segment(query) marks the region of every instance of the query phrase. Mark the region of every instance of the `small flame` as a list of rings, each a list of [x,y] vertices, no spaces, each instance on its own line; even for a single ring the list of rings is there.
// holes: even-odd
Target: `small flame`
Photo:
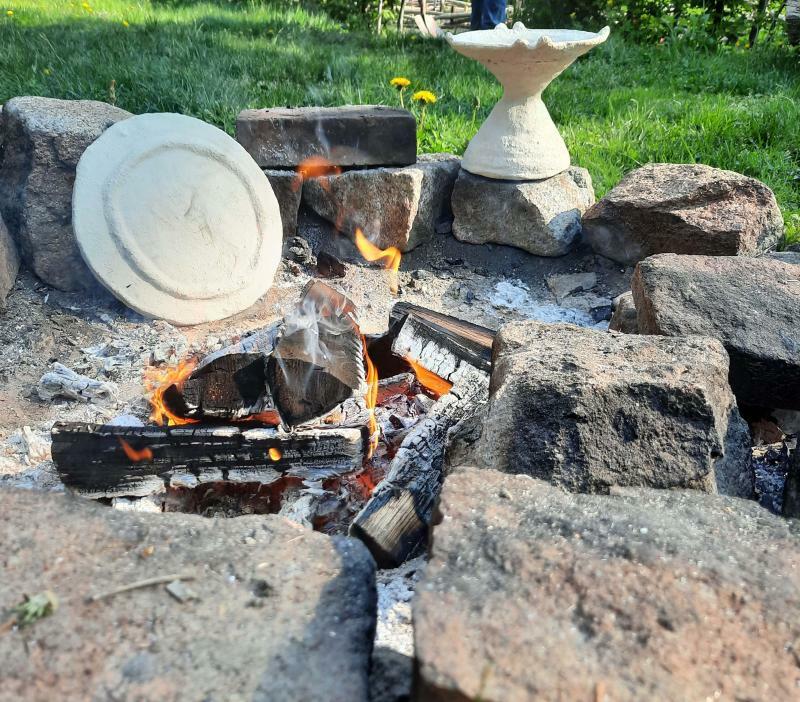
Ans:
[[[173,384],[180,389],[198,363],[195,359],[183,359],[177,366],[161,368],[153,367],[145,369],[144,385],[150,395],[148,399],[152,407],[150,419],[159,425],[166,425],[171,426],[188,424],[197,422],[197,420],[184,418],[174,414],[167,406],[164,400],[164,394]]]
[[[398,278],[397,274],[401,260],[401,251],[396,247],[389,247],[386,249],[381,249],[371,242],[363,233],[360,228],[356,228],[354,241],[362,256],[369,262],[381,261],[384,268],[390,271],[390,289],[392,293],[397,293],[398,289]]]
[[[269,459],[275,462],[280,460],[282,456],[281,452],[278,448],[272,447],[268,450]]]
[[[364,360],[366,369],[366,375],[367,391],[365,395],[365,400],[369,415],[369,446],[367,458],[371,458],[377,448],[379,441],[379,432],[375,412],[375,408],[377,403],[378,389],[378,373],[368,353],[366,339],[362,334],[362,340]]]
[[[437,399],[452,390],[453,384],[430,371],[406,355],[405,359],[411,367],[421,385],[432,395]]]
[[[300,188],[304,180],[311,178],[317,178],[332,175],[337,175],[342,172],[340,168],[324,158],[320,156],[312,156],[302,162],[298,167],[296,171],[296,176],[292,183],[292,189],[295,193]],[[325,180],[321,180],[320,185],[328,192],[330,188],[329,183]]]
[[[128,459],[134,462],[149,461],[153,459],[153,451],[148,447],[138,450],[134,449],[131,445],[120,437],[117,438]]]

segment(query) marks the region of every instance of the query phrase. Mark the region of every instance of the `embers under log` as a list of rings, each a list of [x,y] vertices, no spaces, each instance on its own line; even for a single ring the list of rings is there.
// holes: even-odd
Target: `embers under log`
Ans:
[[[286,475],[302,478],[320,479],[361,470],[369,437],[366,429],[346,428],[317,429],[287,433],[271,428],[248,428],[232,426],[128,427],[58,422],[52,429],[52,456],[64,484],[79,492],[99,497],[142,496],[160,492],[174,480],[186,484],[186,477],[195,478],[198,483],[225,481],[269,484]]]

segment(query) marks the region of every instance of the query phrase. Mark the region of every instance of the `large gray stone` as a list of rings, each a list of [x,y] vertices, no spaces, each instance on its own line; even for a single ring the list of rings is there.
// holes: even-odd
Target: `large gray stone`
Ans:
[[[617,334],[561,324],[551,325],[534,322],[516,322],[503,326],[494,341],[489,410],[476,454],[485,466],[541,478],[575,492],[606,492],[613,485],[695,489],[744,496],[753,494],[753,474],[749,462],[749,434],[728,384],[728,357],[718,340],[698,337],[675,339]]]
[[[393,246],[404,252],[412,249],[434,235],[436,224],[450,217],[450,199],[460,166],[458,157],[448,154],[422,155],[415,165],[402,168],[382,168],[348,171],[340,174],[306,180],[303,185],[303,201],[322,217],[335,224],[343,231],[353,234],[358,227],[381,250]]]
[[[413,604],[417,666],[416,699],[420,702],[525,702],[536,700],[639,702],[643,700],[788,700],[797,698],[797,653],[800,637],[800,524],[772,515],[754,502],[687,491],[628,489],[609,496],[571,494],[526,476],[508,476],[492,470],[470,470],[451,475],[445,481],[439,508],[441,522],[433,530],[432,554]]]
[[[0,658],[3,662],[0,700],[253,700],[294,702],[298,700],[367,701],[368,669],[375,624],[374,562],[363,545],[354,539],[331,539],[276,516],[245,516],[234,519],[209,519],[193,515],[124,513],[69,496],[0,490],[1,535],[0,611],[3,623],[23,597],[51,589],[61,602],[55,613],[28,627],[0,634]],[[170,574],[191,574],[196,579],[183,583],[200,599],[177,602],[163,585],[144,587],[89,603],[86,596]]]
[[[4,309],[6,296],[14,284],[19,267],[19,258],[15,244],[10,235],[0,213],[0,310]]]
[[[800,267],[794,264],[762,258],[687,256],[665,254],[646,259],[638,265],[633,277],[632,285],[641,333],[674,336],[698,334],[717,338],[724,344],[730,356],[730,382],[739,402],[769,408],[800,409]]]
[[[402,166],[414,164],[416,157],[416,120],[409,111],[381,106],[360,106],[251,109],[242,111],[237,118],[236,137],[262,168],[295,168],[309,159],[320,158],[336,166]]]
[[[699,164],[649,164],[630,173],[583,216],[583,235],[597,253],[625,264],[631,264],[657,253],[717,255],[756,255],[777,245],[783,233],[783,219],[773,192],[759,181],[731,171],[722,170]]]
[[[131,116],[128,112],[101,102],[60,100],[40,97],[17,97],[4,104],[1,140],[4,148],[0,154],[0,208],[9,230],[18,243],[22,258],[44,282],[63,290],[88,289],[94,286],[94,278],[80,255],[72,228],[72,193],[77,163],[85,150],[106,128],[118,121]]]
[[[302,195],[302,181],[298,175],[290,171],[265,169],[264,172],[278,201],[283,229],[284,241],[297,235],[298,214]]]
[[[581,232],[581,216],[595,201],[590,175],[585,168],[572,167],[567,171],[547,179],[538,181],[505,181],[481,177],[462,170],[453,191],[452,206],[454,215],[453,234],[459,240],[473,244],[494,243],[514,246],[539,256],[560,256],[567,253]]]

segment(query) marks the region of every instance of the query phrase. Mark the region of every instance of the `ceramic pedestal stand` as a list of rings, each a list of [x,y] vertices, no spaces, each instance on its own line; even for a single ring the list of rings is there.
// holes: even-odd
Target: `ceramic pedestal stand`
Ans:
[[[541,180],[565,171],[570,165],[569,153],[541,98],[541,91],[580,56],[605,41],[609,34],[608,26],[598,33],[567,30],[545,30],[527,29],[518,21],[510,31],[504,24],[492,29],[446,36],[448,43],[458,52],[481,63],[489,69],[504,87],[504,94],[469,145],[463,157],[462,167],[474,174],[506,180]]]

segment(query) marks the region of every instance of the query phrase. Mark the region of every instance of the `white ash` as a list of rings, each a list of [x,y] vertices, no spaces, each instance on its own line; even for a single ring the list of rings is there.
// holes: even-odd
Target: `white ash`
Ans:
[[[411,614],[411,601],[426,564],[425,556],[420,556],[407,562],[395,569],[379,570],[376,575],[378,608],[375,647],[389,648],[403,655],[414,656],[413,629]]]
[[[526,318],[548,323],[566,322],[586,327],[607,328],[607,323],[598,323],[588,314],[580,310],[562,307],[556,304],[538,301],[533,298],[527,285],[518,279],[505,279],[496,283],[489,299],[490,303],[497,308],[513,311]]]

